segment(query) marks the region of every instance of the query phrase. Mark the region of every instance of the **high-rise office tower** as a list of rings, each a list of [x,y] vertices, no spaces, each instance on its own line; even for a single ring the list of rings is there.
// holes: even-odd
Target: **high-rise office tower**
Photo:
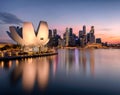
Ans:
[[[94,30],[94,26],[91,26],[91,30],[90,31],[87,35],[87,42],[90,43],[95,43],[95,39]]]
[[[63,37],[65,44],[65,46],[68,46],[69,42],[69,31],[68,26],[65,30],[65,34],[64,32]]]
[[[83,34],[86,35],[86,26],[84,24],[83,29]]]
[[[91,42],[90,41],[90,33],[87,33],[86,39],[87,37],[87,43]]]
[[[101,38],[96,38],[96,43],[102,43]]]
[[[53,29],[53,36],[54,38],[57,34],[57,29]]]
[[[69,30],[70,29],[66,28],[66,46],[70,45],[69,44]]]
[[[69,28],[69,36],[72,36],[73,32],[73,29],[71,28]]]
[[[52,31],[53,30],[49,29],[49,37],[51,40],[52,36]]]
[[[83,29],[84,30],[80,30],[79,33],[80,45],[82,47],[84,47],[86,44],[86,26],[84,24]]]
[[[83,36],[83,31],[81,29],[79,32],[79,38],[82,38]]]
[[[94,26],[91,26],[90,34],[91,33],[95,34],[94,33]]]

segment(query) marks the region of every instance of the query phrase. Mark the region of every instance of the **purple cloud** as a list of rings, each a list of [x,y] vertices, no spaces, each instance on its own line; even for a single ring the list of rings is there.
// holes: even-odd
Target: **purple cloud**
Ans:
[[[4,12],[0,12],[0,24],[20,24],[24,22],[15,15],[10,13]]]

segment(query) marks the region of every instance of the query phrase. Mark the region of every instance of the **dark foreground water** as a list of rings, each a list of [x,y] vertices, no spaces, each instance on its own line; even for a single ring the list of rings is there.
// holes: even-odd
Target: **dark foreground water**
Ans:
[[[58,55],[51,56],[47,57],[31,58],[27,58],[22,60],[6,61],[1,61],[0,64],[0,95],[7,95],[5,94],[12,95],[32,95],[63,95],[116,95],[120,95],[120,49],[97,49],[89,50],[69,49],[61,49],[59,50],[58,51]]]

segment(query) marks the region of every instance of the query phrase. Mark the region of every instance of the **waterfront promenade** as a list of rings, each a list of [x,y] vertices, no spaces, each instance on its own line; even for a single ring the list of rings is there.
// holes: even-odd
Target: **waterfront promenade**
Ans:
[[[0,60],[4,61],[7,60],[13,60],[18,59],[29,58],[33,57],[31,58],[38,57],[49,56],[53,55],[57,55],[59,53],[57,52],[49,52],[51,53],[46,53],[32,54],[27,54],[14,56],[8,56],[0,57]]]

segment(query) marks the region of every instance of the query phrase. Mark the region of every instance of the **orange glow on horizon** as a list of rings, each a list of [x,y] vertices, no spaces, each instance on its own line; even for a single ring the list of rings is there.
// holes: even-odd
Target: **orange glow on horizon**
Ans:
[[[120,43],[120,36],[116,36],[112,35],[114,36],[110,35],[100,34],[96,34],[96,38],[97,37],[102,39],[102,42],[115,43]]]

